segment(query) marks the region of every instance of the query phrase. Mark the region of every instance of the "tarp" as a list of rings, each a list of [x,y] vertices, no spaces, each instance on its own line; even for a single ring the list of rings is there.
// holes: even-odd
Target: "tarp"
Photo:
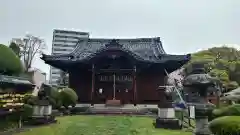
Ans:
[[[219,99],[224,100],[236,101],[240,100],[240,87],[224,94],[224,96]]]
[[[233,95],[231,94],[220,98],[220,100],[225,100],[236,101],[240,100],[240,95]]]
[[[240,87],[238,88],[226,93],[224,93],[224,97],[229,96],[240,95]]]
[[[235,89],[229,92],[233,93],[231,92],[235,93],[238,93],[240,96],[240,87]]]

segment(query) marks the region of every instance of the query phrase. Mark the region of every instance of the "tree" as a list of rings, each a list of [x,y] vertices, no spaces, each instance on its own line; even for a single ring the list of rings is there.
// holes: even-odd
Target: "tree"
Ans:
[[[57,81],[58,84],[63,86],[67,86],[68,84],[68,78],[69,80],[68,75],[66,72],[62,71],[60,73],[60,77]]]
[[[4,45],[0,44],[0,74],[11,75],[18,75],[22,73],[23,69],[23,68],[20,58],[18,57],[17,56],[10,48]]]
[[[238,87],[240,83],[240,51],[234,48],[230,48],[225,46],[221,47],[216,47],[194,53],[190,62],[184,66],[184,75],[186,75],[190,73],[192,69],[192,65],[199,62],[204,64],[205,66],[206,71],[213,77],[218,77],[223,84],[223,85],[227,90],[228,91],[234,89]]]
[[[20,47],[16,44],[17,43],[11,42],[9,46],[9,48],[11,48],[15,54],[19,57],[20,57],[20,50],[21,52]]]
[[[11,41],[16,43],[14,44],[17,44],[20,48],[20,55],[23,61],[24,65],[26,69],[26,72],[28,72],[31,67],[33,61],[36,55],[37,54],[42,53],[42,52],[46,47],[46,45],[43,39],[40,38],[32,35],[27,35],[22,39],[13,39],[13,41]]]

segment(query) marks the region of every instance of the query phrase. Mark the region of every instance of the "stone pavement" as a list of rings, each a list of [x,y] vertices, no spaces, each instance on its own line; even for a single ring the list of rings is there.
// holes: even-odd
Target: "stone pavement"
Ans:
[[[132,104],[126,104],[122,106],[105,106],[105,104],[96,104],[93,106],[92,106],[89,104],[77,104],[76,107],[89,107],[89,113],[98,114],[136,114],[141,115],[148,114],[152,113],[148,110],[151,109],[157,109],[157,105],[139,105],[135,106]]]

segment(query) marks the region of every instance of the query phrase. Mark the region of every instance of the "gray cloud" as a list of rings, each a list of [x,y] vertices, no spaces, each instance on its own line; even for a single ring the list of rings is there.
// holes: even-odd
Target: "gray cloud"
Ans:
[[[240,44],[240,26],[239,28],[240,20],[239,16],[240,12],[240,0],[203,0],[199,1],[195,0],[137,0],[55,0],[0,0],[0,42],[7,44],[12,37],[21,37],[27,32],[45,38],[48,44],[48,53],[50,53],[51,48],[52,32],[54,28],[64,28],[90,32],[91,37],[121,37],[140,37],[161,36],[165,50],[169,53],[183,53],[195,51],[199,49],[213,46],[213,44]],[[34,66],[41,66],[44,71],[48,72],[48,66],[37,60]]]

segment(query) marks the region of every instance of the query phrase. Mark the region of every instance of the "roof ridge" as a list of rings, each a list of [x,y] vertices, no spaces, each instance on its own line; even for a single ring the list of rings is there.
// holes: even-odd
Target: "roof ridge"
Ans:
[[[66,55],[74,55],[74,53],[79,52],[80,49],[81,51],[82,46],[83,48],[82,44],[79,44],[84,41],[85,41],[85,40],[81,38],[81,39],[78,40],[76,44],[76,46],[73,50],[73,51]]]
[[[99,41],[97,40],[102,41],[100,40],[105,41],[103,40],[108,41],[110,41],[116,39],[114,40],[122,41],[127,40],[125,41],[129,40],[130,41],[138,40],[142,41],[140,40],[151,42],[151,40],[155,39],[160,40],[160,37],[148,37],[144,38],[145,37],[141,38],[88,38],[88,41],[95,41],[93,40]]]

